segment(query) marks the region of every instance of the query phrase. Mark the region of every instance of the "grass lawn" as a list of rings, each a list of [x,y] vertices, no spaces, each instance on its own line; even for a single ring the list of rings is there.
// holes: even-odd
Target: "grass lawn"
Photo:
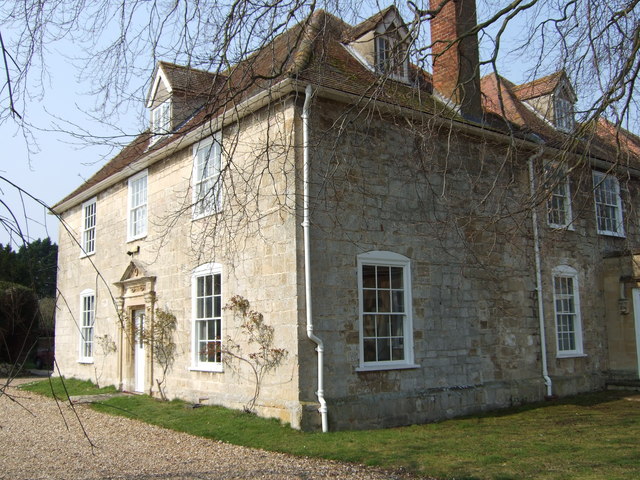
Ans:
[[[189,408],[188,404],[178,401],[162,402],[143,395],[113,398],[93,406],[96,410],[137,419],[164,427],[235,444],[294,454],[367,464],[392,469],[404,469],[410,473],[445,479],[471,480],[476,479],[512,480],[529,479],[640,479],[640,393],[607,391],[476,416],[423,425],[380,430],[321,433],[305,433],[294,430],[275,421],[220,407]],[[66,387],[70,395],[103,393],[109,389],[98,390],[88,382],[65,380]],[[50,383],[46,380],[24,387],[29,390],[52,396]],[[65,395],[59,379],[52,379],[54,390],[64,399]]]

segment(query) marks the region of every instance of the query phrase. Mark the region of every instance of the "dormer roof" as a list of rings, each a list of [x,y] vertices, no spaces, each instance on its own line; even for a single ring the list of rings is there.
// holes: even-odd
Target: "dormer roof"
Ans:
[[[575,103],[577,98],[572,86],[564,70],[561,70],[554,73],[514,87],[513,92],[520,100],[530,100],[539,97],[553,94],[563,88],[568,95],[570,100]]]
[[[210,95],[213,89],[213,85],[223,79],[224,75],[216,74],[186,66],[182,66],[163,61],[159,61],[152,76],[153,80],[147,96],[147,109],[151,106],[161,83],[163,83],[164,87],[169,94],[180,94],[198,97]]]

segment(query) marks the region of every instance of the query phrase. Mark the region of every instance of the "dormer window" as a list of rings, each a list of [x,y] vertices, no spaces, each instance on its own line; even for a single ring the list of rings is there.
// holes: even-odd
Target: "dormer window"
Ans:
[[[151,115],[151,130],[153,134],[160,135],[168,133],[171,131],[171,103],[168,99],[152,110]]]
[[[406,80],[407,74],[407,64],[405,52],[400,49],[398,44],[388,36],[380,35],[375,38],[375,68],[378,73],[402,80]]]
[[[575,124],[573,106],[572,102],[563,96],[556,96],[554,100],[555,118],[555,124],[558,129],[565,132],[571,132],[573,129]]]
[[[344,38],[344,47],[364,66],[369,70],[384,77],[403,82],[408,82],[408,53],[412,40],[410,33],[396,8],[393,5],[373,16],[346,32]]]
[[[382,36],[376,37],[376,70],[380,73],[388,73],[391,69],[391,47],[389,39]]]

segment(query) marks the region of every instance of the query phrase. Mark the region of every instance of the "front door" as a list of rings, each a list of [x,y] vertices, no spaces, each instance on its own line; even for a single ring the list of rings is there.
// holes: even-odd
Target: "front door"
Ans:
[[[145,354],[144,343],[145,313],[144,309],[137,309],[132,312],[135,329],[134,364],[134,390],[137,392],[144,392],[145,388]]]

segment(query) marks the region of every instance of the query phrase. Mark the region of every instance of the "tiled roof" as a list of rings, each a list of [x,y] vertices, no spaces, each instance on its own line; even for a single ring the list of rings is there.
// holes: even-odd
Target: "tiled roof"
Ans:
[[[594,139],[602,146],[611,152],[615,152],[615,157],[610,159],[625,165],[633,165],[637,168],[640,163],[637,159],[640,159],[640,138],[627,130],[603,118],[599,118],[595,124],[595,128],[592,130]],[[586,127],[585,130],[590,130]]]
[[[151,136],[148,132],[144,132],[135,139],[128,145],[121,150],[118,154],[80,186],[57,204],[58,205],[70,199],[96,185],[114,174],[123,170],[141,157],[147,149],[149,145]]]
[[[565,137],[546,121],[539,116],[533,109],[521,101],[515,92],[519,86],[493,73],[481,78],[482,104],[486,114],[493,114],[494,122],[502,122],[503,128],[527,134],[535,134],[542,140],[551,145],[560,146],[564,143]]]
[[[498,128],[500,123],[514,132],[524,136],[534,134],[549,146],[576,153],[588,153],[592,156],[629,166],[640,167],[640,138],[602,118],[595,122],[595,128],[588,125],[577,125],[577,135],[567,135],[559,131],[537,114],[531,107],[521,100],[517,92],[522,90],[522,85],[516,85],[494,73],[481,78],[481,85],[483,105],[488,121]],[[543,78],[541,84],[548,88],[558,78],[562,77],[563,71],[556,74]],[[540,87],[537,92],[545,91]],[[579,135],[581,140],[576,139]]]
[[[142,158],[149,152],[180,141],[187,132],[232,109],[243,101],[287,78],[310,83],[360,98],[364,105],[372,99],[434,115],[465,121],[432,94],[431,74],[413,65],[409,69],[409,84],[382,78],[357,60],[343,44],[344,39],[356,34],[361,35],[365,28],[373,28],[390,11],[390,7],[355,27],[322,10],[316,11],[306,20],[288,30],[243,61],[217,76],[210,73],[164,62],[160,64],[174,89],[202,96],[203,106],[173,134],[165,136],[150,146],[148,133],[142,134],[86,182],[57,205],[69,200]],[[526,138],[534,134],[548,145],[573,151],[577,149],[575,139],[560,132],[537,114],[522,100],[553,91],[564,74],[558,73],[521,85],[516,85],[494,74],[483,77],[481,81],[482,103],[485,114],[485,128]],[[635,146],[628,150],[640,156],[639,139],[625,136],[625,141]],[[597,128],[594,141],[601,146],[606,145],[599,136],[611,135],[602,127]],[[610,144],[596,151],[611,152]]]

